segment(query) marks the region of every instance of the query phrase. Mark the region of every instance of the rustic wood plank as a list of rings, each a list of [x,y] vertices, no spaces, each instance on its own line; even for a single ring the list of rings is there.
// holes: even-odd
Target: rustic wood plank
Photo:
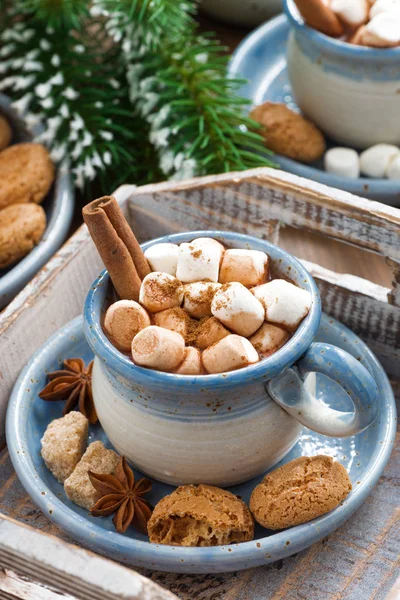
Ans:
[[[33,600],[79,599],[86,600],[176,600],[176,596],[160,587],[134,571],[76,546],[67,543],[53,536],[47,535],[10,519],[4,515],[0,515],[0,565],[3,575],[0,579],[0,590],[4,589],[12,597]],[[37,595],[29,594],[36,587]],[[9,571],[17,572],[18,576],[11,575]],[[52,590],[46,590],[44,586],[49,586]],[[27,579],[23,586],[23,577]]]
[[[28,581],[22,576],[9,569],[0,570],[0,592],[2,592],[1,598],[8,598],[18,600],[78,600],[69,594],[59,593],[41,585],[36,582]]]

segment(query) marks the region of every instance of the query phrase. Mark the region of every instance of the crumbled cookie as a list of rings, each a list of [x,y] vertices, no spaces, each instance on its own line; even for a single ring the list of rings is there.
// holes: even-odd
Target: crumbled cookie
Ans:
[[[6,148],[10,144],[12,137],[12,130],[7,120],[0,113],[0,151]]]
[[[288,463],[268,474],[254,490],[250,500],[250,509],[256,521],[264,527],[273,530],[286,528],[310,521],[332,510],[342,502],[353,488],[345,467],[328,456],[318,455],[313,457],[301,457]]]
[[[281,103],[266,102],[252,109],[250,117],[254,120],[260,123],[263,127],[261,133],[265,139],[266,146],[271,150],[282,155],[304,163],[310,163],[321,158],[325,151],[326,145],[324,137],[321,131],[310,121],[301,115],[289,109],[285,104]]]
[[[12,204],[33,202],[40,203],[44,198],[48,192],[54,179],[55,173],[55,167],[46,148],[40,144],[32,143],[23,143],[13,145],[0,152],[0,209]]]
[[[6,268],[19,260],[29,253],[32,249],[41,239],[46,227],[46,216],[42,207],[35,204],[20,204],[7,207],[0,211],[0,269]]]
[[[105,448],[102,442],[97,441],[90,444],[85,453],[69,477],[64,481],[64,487],[67,497],[73,502],[89,510],[97,501],[101,495],[93,486],[88,475],[89,470],[97,474],[110,474],[114,472],[119,460],[119,455],[112,450]]]
[[[186,485],[177,488],[172,494],[162,499],[156,506],[148,524],[148,532],[151,543],[180,546],[214,546],[253,540],[254,530],[254,523],[250,512],[246,505],[233,494],[225,490],[209,485]]]
[[[48,426],[41,440],[41,454],[48,468],[60,483],[63,483],[72,473],[81,458],[83,454],[87,443],[88,429],[88,419],[78,411],[72,411],[63,417],[52,421]]]

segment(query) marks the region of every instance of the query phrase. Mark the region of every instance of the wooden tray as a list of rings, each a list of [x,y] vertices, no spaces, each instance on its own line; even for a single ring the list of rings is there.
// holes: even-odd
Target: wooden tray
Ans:
[[[322,296],[324,310],[354,330],[374,351],[384,366],[396,390],[400,388],[400,210],[362,199],[276,170],[258,169],[251,171],[141,187],[123,186],[115,193],[141,242],[168,233],[192,229],[226,229],[251,234],[278,243],[280,233],[286,225],[316,233],[385,257],[393,273],[393,286],[385,288],[359,277],[338,274],[311,262],[306,265],[317,281]],[[398,572],[399,541],[394,540],[399,528],[396,512],[399,501],[395,478],[400,453],[398,444],[380,484],[356,515],[324,543],[317,544],[310,549],[277,565],[235,575],[195,577],[174,575],[161,575],[156,578],[183,598],[253,599],[342,598],[349,592],[351,598],[383,598],[394,585]],[[100,260],[85,227],[81,227],[70,240],[0,316],[0,434],[4,442],[4,419],[8,396],[17,375],[34,350],[62,325],[80,313],[88,287],[102,268]],[[8,489],[0,494],[0,507],[16,518],[20,516]],[[8,458],[4,453],[0,464],[9,469]],[[29,500],[18,500],[29,507]],[[296,595],[300,587],[305,595]]]

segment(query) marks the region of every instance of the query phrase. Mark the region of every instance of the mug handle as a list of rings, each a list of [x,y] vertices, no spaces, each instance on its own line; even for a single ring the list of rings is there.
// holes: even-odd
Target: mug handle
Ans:
[[[377,398],[378,389],[374,379],[367,369],[356,359],[347,352],[333,345],[322,343],[313,343],[295,366],[289,368],[268,382],[267,387],[269,393],[276,403],[295,419],[313,431],[332,437],[346,437],[359,433],[368,427],[376,419],[378,408]],[[339,384],[349,395],[352,400],[354,408],[353,412],[343,412],[331,408],[317,398],[307,390],[304,381],[305,375],[311,372],[321,373],[328,376]]]

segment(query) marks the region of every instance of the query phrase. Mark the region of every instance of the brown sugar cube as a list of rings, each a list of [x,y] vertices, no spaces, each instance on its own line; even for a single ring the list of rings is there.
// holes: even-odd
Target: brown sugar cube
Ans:
[[[249,338],[249,340],[259,354],[261,358],[264,358],[271,355],[284,345],[290,336],[286,330],[278,326],[268,323],[264,323],[256,333]]]
[[[41,440],[41,454],[47,467],[60,483],[63,483],[71,474],[80,460],[84,452],[87,443],[88,429],[88,419],[82,414],[76,411],[72,411],[63,417],[52,421],[48,426]]]
[[[199,324],[199,326],[196,332],[195,346],[201,350],[204,350],[213,344],[219,341],[230,334],[230,331],[225,328],[220,322],[219,320],[214,317],[210,317]]]
[[[0,117],[0,151],[4,149],[10,144],[12,137],[12,131],[10,126],[7,120],[1,114]]]
[[[263,127],[260,132],[264,137],[266,146],[271,150],[277,153],[301,162],[308,163],[314,162],[322,157],[326,149],[326,145],[324,137],[321,131],[317,128],[315,124],[301,115],[289,109],[285,104],[281,103],[266,102],[252,109],[250,116],[251,118],[260,123]]]
[[[151,543],[178,546],[213,546],[244,542],[252,540],[254,535],[254,524],[252,516],[246,504],[230,492],[210,485],[186,485],[177,488],[172,494],[163,498],[156,506],[148,523],[148,532]]]
[[[44,198],[48,192],[54,179],[55,173],[55,167],[46,148],[40,144],[34,143],[22,143],[13,145],[0,152],[0,209],[12,204],[29,203],[29,202],[40,203]]]
[[[159,312],[154,315],[154,325],[177,332],[185,339],[186,339],[191,329],[191,320],[186,311],[178,307]]]
[[[311,457],[301,457],[288,463],[266,475],[262,482],[254,489],[250,501],[250,509],[256,521],[265,528],[274,530],[295,526],[312,520],[332,510],[344,500],[352,489],[351,481],[345,468],[328,456],[318,455]]]
[[[191,346],[185,347],[185,354],[184,358],[182,362],[179,366],[174,372],[181,375],[199,375],[204,373],[204,369],[202,363],[201,353],[198,349]]]
[[[97,501],[101,495],[93,486],[89,479],[88,470],[98,474],[110,474],[114,472],[119,460],[119,455],[113,451],[105,448],[102,442],[97,441],[90,444],[85,453],[77,465],[72,473],[64,483],[64,488],[67,496],[72,502],[89,510]]]

